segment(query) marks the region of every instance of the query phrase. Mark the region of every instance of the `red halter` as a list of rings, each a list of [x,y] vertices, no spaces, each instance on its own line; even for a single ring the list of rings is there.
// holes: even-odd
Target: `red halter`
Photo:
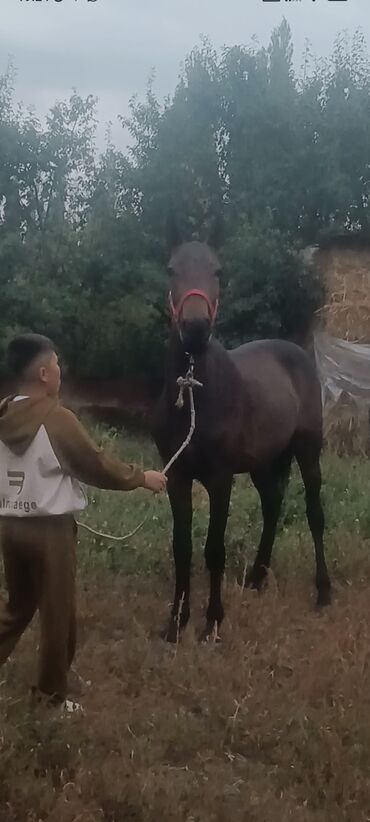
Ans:
[[[171,291],[169,293],[169,303],[172,317],[175,322],[178,322],[180,314],[187,299],[193,296],[198,296],[205,300],[207,304],[210,319],[212,324],[215,322],[218,308],[218,302],[217,298],[214,304],[212,304],[208,296],[204,291],[196,289],[191,289],[184,293],[176,307],[174,304]]]

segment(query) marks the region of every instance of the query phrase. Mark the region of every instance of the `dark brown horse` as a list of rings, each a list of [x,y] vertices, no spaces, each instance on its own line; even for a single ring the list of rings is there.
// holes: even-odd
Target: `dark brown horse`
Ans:
[[[224,535],[228,517],[233,474],[249,473],[260,496],[263,516],[263,530],[256,558],[247,581],[254,587],[260,588],[268,569],[284,492],[293,456],[297,460],[305,486],[307,518],[315,546],[318,605],[327,605],[330,600],[330,582],[325,560],[323,543],[324,519],[320,498],[321,481],[320,456],[322,445],[322,414],[320,385],[312,362],[303,350],[292,343],[280,340],[265,340],[246,344],[230,352],[211,337],[218,304],[220,263],[209,244],[194,241],[181,244],[177,237],[171,242],[172,251],[169,265],[172,324],[164,389],[159,405],[153,432],[162,460],[166,463],[183,442],[189,431],[190,419],[189,399],[186,392],[184,406],[180,411],[176,406],[178,395],[177,378],[187,372],[190,354],[195,360],[194,375],[204,386],[194,389],[196,428],[192,441],[168,473],[168,490],[173,516],[173,546],[176,574],[175,596],[167,637],[169,641],[176,641],[178,630],[186,625],[190,615],[190,579],[192,548],[192,485],[194,479],[199,480],[208,492],[210,503],[210,518],[205,550],[206,565],[210,573],[210,595],[204,637],[219,629],[224,614],[221,591],[225,560]]]

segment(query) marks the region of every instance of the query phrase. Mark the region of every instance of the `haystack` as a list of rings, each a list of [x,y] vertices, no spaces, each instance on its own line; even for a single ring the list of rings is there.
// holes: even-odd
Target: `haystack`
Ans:
[[[340,238],[317,249],[312,258],[312,263],[321,276],[325,289],[325,303],[317,315],[317,330],[326,332],[330,340],[342,340],[355,344],[370,344],[370,240],[353,236]],[[327,442],[330,447],[341,453],[369,453],[369,421],[370,395],[365,391],[360,391],[360,384],[367,375],[367,368],[364,369],[364,359],[367,349],[359,348],[363,353],[362,376],[356,371],[356,364],[354,358],[353,383],[349,381],[350,369],[346,372],[348,391],[342,390],[339,397],[332,395],[325,404],[324,415],[324,428]],[[368,378],[370,387],[370,348]],[[356,358],[356,345],[352,349]]]
[[[318,249],[314,257],[314,264],[321,275],[325,286],[326,294],[325,304],[318,314],[319,321],[329,334],[334,337],[354,342],[370,343],[370,241],[345,240],[339,241],[331,247]]]

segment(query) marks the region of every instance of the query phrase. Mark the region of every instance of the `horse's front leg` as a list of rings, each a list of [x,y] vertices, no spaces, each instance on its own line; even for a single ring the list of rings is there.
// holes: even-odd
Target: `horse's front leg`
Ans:
[[[167,641],[174,643],[178,640],[180,630],[186,626],[190,616],[190,580],[192,549],[192,480],[171,470],[168,480],[168,491],[173,517],[173,550],[175,566],[176,580],[174,601],[169,625],[166,636]]]
[[[204,483],[209,495],[210,505],[210,518],[205,550],[206,565],[210,573],[210,595],[206,618],[206,626],[201,639],[208,640],[213,635],[217,637],[224,614],[221,593],[222,582],[225,564],[225,548],[224,539],[229,510],[232,481],[232,474],[223,475],[216,476]]]

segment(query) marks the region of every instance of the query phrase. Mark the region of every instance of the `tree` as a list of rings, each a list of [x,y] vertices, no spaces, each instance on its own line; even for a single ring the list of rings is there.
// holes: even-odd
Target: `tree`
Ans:
[[[358,32],[352,41],[339,35],[330,59],[314,61],[307,46],[302,77],[294,73],[292,37],[285,20],[273,33],[268,48],[236,46],[217,52],[206,39],[187,56],[173,96],[161,101],[155,95],[154,77],[150,78],[144,101],[132,97],[129,115],[120,119],[131,135],[130,150],[124,153],[117,150],[107,134],[106,150],[98,157],[95,150],[95,97],[82,98],[74,91],[68,100],[53,105],[43,126],[34,113],[18,107],[14,101],[14,70],[10,64],[0,81],[0,356],[8,336],[18,330],[37,330],[55,338],[75,374],[108,377],[138,374],[154,377],[161,369],[166,322],[165,295],[166,291],[164,226],[168,211],[175,208],[185,238],[206,238],[215,215],[223,212],[225,225],[222,258],[225,275],[219,324],[220,337],[229,345],[262,336],[286,336],[302,342],[322,294],[312,272],[303,272],[298,250],[328,233],[349,230],[369,231],[370,141],[370,63],[363,36]]]

